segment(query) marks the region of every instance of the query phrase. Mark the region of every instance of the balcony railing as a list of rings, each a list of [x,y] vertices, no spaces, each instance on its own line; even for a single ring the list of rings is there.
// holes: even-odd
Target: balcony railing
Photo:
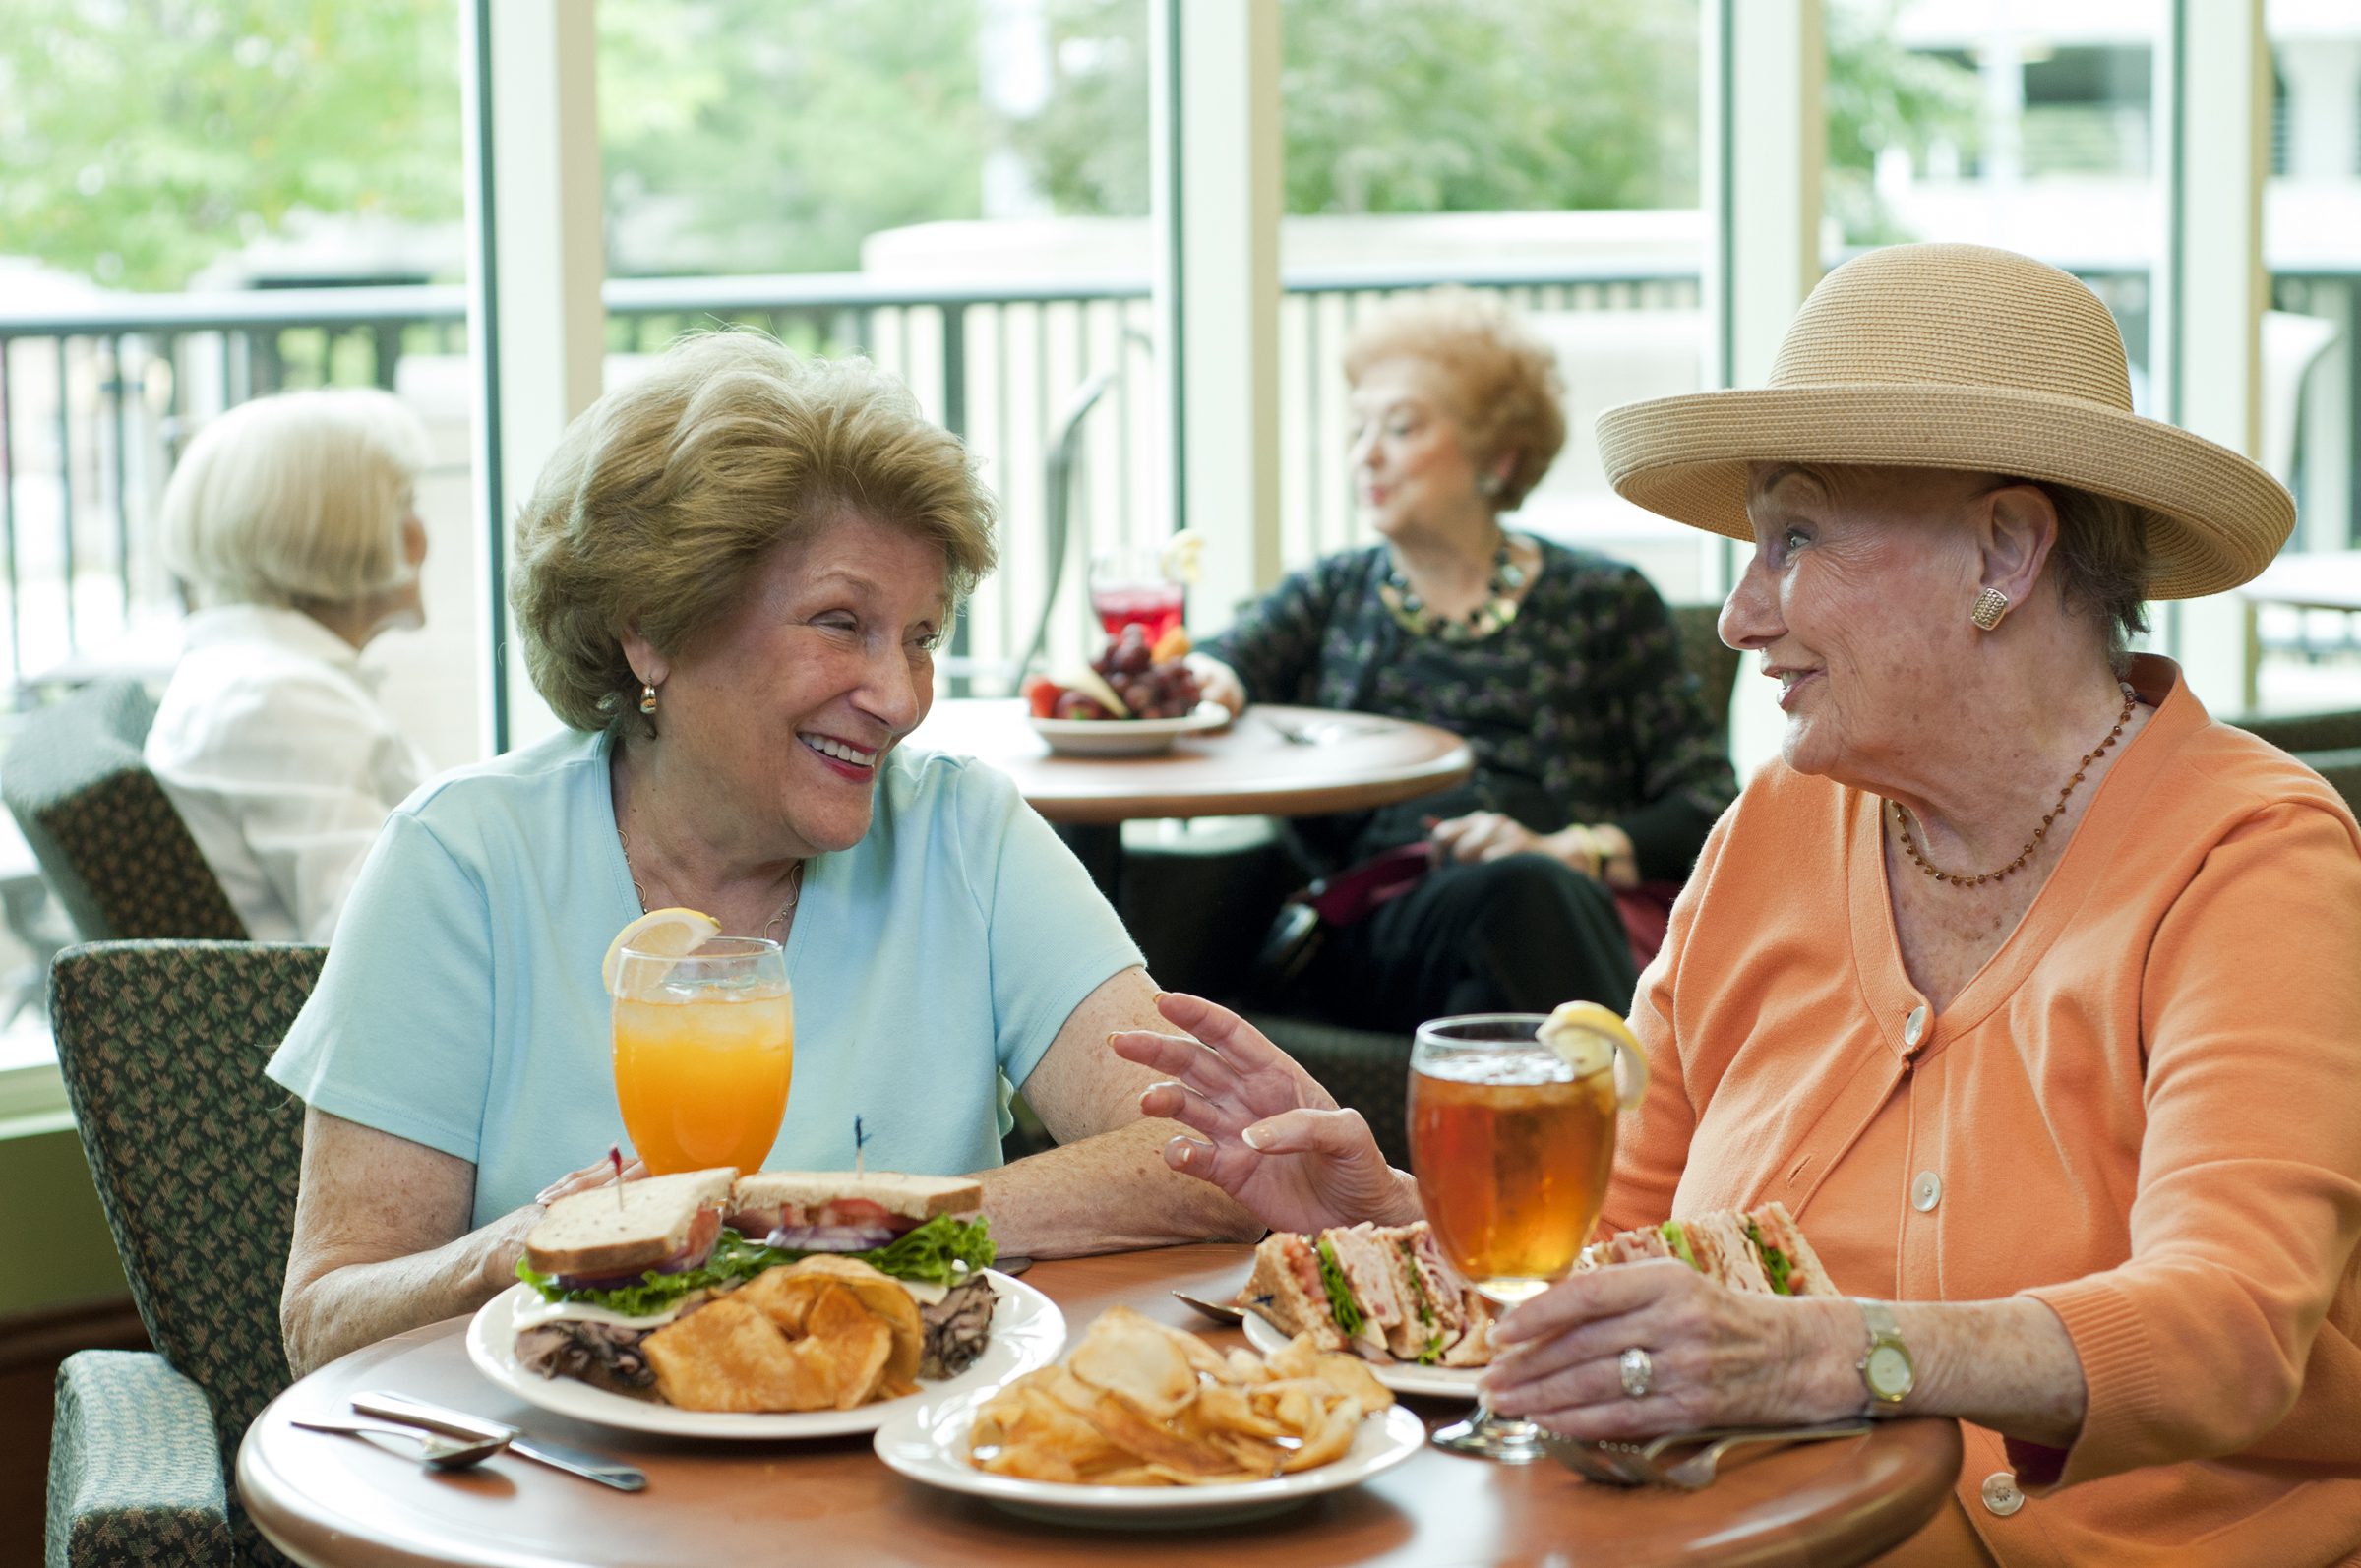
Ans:
[[[49,310],[0,308],[0,684],[18,699],[46,674],[166,638],[178,605],[153,544],[161,486],[187,434],[221,408],[285,387],[372,384],[400,392],[451,435],[443,450],[462,453],[469,388],[464,292],[455,286],[416,285],[120,297]],[[685,331],[727,323],[756,325],[811,352],[865,352],[904,379],[931,414],[967,439],[1004,504],[1004,568],[964,620],[970,654],[991,661],[1022,650],[1052,572],[1042,541],[1057,430],[1077,389],[1104,374],[1104,395],[1080,426],[1067,477],[1076,524],[1065,578],[1075,582],[1088,547],[1169,528],[1170,491],[1158,408],[1153,313],[1145,278],[1114,275],[965,288],[851,274],[610,280],[605,288],[610,351],[624,357],[655,353]],[[1290,273],[1282,305],[1283,553],[1297,561],[1355,540],[1341,453],[1346,437],[1337,351],[1360,310],[1390,292],[1447,281],[1500,294],[1532,313],[1697,311],[1700,284],[1693,269],[1621,265],[1542,270],[1362,270]],[[2361,407],[2361,355],[2351,351],[2352,324],[2361,323],[2361,270],[2280,275],[2277,303],[2337,317],[2347,332],[2318,374],[2341,378],[2348,407]],[[2302,453],[2315,487],[2325,477],[2361,519],[2361,486],[2349,427]],[[2131,326],[2145,306],[2144,273],[2092,276]]]

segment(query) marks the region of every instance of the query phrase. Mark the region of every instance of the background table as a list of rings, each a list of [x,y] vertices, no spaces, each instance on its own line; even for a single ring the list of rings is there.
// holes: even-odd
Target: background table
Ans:
[[[1475,760],[1462,738],[1444,729],[1373,715],[1271,704],[1256,705],[1224,731],[1181,738],[1166,754],[1125,758],[1054,755],[1027,722],[1025,704],[1015,700],[942,699],[911,740],[928,749],[974,756],[1012,776],[1024,798],[1047,819],[1059,825],[1111,901],[1117,896],[1120,858],[1120,823],[1144,818],[1248,815],[1304,816],[1374,809],[1455,786],[1472,774]]]
[[[909,1564],[1211,1562],[1228,1565],[1459,1564],[1540,1559],[1570,1564],[1730,1563],[1838,1565],[1861,1561],[1901,1541],[1947,1502],[1963,1457],[1957,1425],[1949,1420],[1893,1421],[1864,1436],[1729,1459],[1715,1485],[1700,1493],[1595,1489],[1553,1463],[1514,1469],[1427,1450],[1380,1478],[1266,1521],[1214,1530],[1132,1534],[1041,1526],[904,1479],[876,1460],[866,1437],[799,1443],[703,1443],[608,1431],[528,1408],[480,1377],[464,1358],[463,1320],[451,1320],[359,1352],[299,1382],[260,1417],[241,1448],[237,1481],[248,1510],[275,1543],[303,1564],[754,1564],[787,1560]],[[441,1475],[367,1442],[290,1427],[289,1417],[339,1415],[352,1392],[387,1387],[622,1456],[649,1473],[647,1490],[628,1496],[507,1455],[474,1472]],[[1124,1302],[1224,1344],[1241,1343],[1166,1295],[1170,1287],[1224,1294],[1244,1277],[1250,1253],[1241,1246],[1196,1246],[1039,1264],[1026,1277],[1060,1303],[1075,1334],[1108,1305]],[[1465,1406],[1413,1403],[1431,1427],[1462,1415]]]

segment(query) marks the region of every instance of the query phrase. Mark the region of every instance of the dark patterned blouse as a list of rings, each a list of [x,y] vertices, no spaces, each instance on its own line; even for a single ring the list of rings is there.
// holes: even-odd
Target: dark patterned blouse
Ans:
[[[1457,643],[1412,634],[1398,624],[1378,597],[1390,565],[1383,546],[1336,554],[1288,578],[1204,649],[1237,671],[1252,699],[1366,712],[1437,724],[1468,739],[1477,770],[1463,786],[1377,812],[1296,822],[1299,839],[1330,871],[1425,835],[1425,819],[1486,810],[1502,812],[1538,833],[1577,823],[1615,824],[1631,838],[1643,880],[1684,880],[1710,828],[1737,792],[1731,764],[1677,649],[1675,629],[1661,598],[1637,569],[1602,556],[1539,540],[1542,565],[1512,624],[1486,638]]]

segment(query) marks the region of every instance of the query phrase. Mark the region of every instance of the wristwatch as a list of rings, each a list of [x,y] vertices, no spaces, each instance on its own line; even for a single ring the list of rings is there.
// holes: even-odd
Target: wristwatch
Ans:
[[[1857,1366],[1870,1399],[1868,1414],[1874,1417],[1894,1416],[1914,1386],[1914,1364],[1888,1304],[1856,1297],[1870,1339],[1867,1348]]]

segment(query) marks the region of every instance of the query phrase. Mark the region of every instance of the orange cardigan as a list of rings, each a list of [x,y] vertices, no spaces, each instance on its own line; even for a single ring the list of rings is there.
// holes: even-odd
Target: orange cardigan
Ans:
[[[2017,932],[1911,1047],[1906,1021],[1920,1004],[1893,936],[1877,798],[1772,763],[1718,824],[1672,916],[1666,948],[1642,979],[1633,1021],[1656,1074],[1644,1104],[1625,1119],[1605,1224],[1617,1229],[1715,1207],[1781,1199],[1797,1215],[1841,1287],[1853,1295],[1935,1301],[2032,1296],[2054,1309],[2074,1341],[2088,1387],[2088,1417],[2063,1455],[1969,1426],[1957,1502],[1898,1558],[2002,1564],[2329,1564],[2361,1551],[2361,832],[2333,790],[2281,752],[2210,719],[2169,660],[2142,657],[2131,679],[2157,711],[2123,754]],[[2012,1469],[2027,1495],[2009,1509]]]

